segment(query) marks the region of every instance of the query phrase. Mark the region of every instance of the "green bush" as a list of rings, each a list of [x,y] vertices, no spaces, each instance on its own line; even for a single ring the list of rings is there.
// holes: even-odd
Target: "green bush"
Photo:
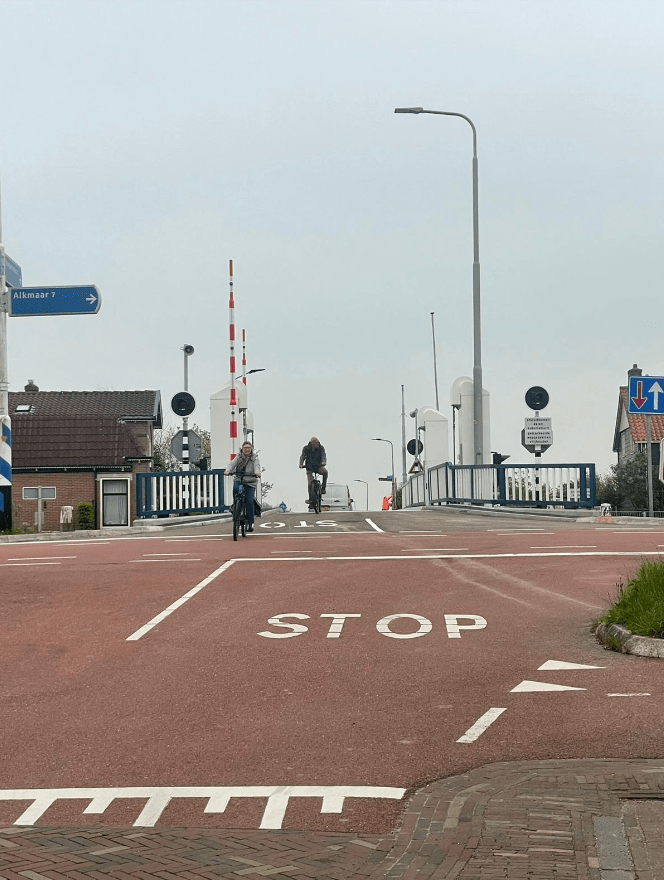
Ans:
[[[600,618],[605,624],[620,624],[634,634],[664,639],[664,561],[659,560],[655,561],[646,560],[640,564],[635,574],[624,586],[620,585],[618,598],[611,608]]]
[[[88,502],[82,502],[77,505],[77,529],[82,530],[91,530],[95,528],[94,517],[94,512],[93,505]]]

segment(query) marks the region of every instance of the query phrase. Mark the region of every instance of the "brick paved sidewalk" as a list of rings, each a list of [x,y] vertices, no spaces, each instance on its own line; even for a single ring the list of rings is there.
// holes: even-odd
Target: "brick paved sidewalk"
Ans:
[[[377,836],[287,831],[238,831],[205,829],[69,828],[0,828],[0,880],[103,880],[188,880],[265,877],[328,880],[429,877],[433,880],[555,880],[664,880],[664,761],[583,760],[497,763],[431,784],[413,794],[402,815],[400,826],[393,834]]]

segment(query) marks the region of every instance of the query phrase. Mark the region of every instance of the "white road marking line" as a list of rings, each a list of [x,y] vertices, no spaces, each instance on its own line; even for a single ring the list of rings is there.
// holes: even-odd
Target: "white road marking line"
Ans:
[[[399,559],[427,559],[431,558],[450,559],[491,559],[514,558],[540,558],[563,557],[628,557],[661,556],[661,551],[624,551],[612,550],[608,551],[572,552],[538,553],[523,552],[505,553],[470,553],[463,555],[447,555],[433,550],[429,552],[436,555],[414,556],[407,557],[392,555],[358,556],[330,556],[310,557],[314,559],[324,560],[369,561],[376,560],[387,561]],[[269,561],[271,557],[238,557],[236,561],[254,562],[259,561]]]
[[[276,830],[280,829],[290,797],[314,798],[322,800],[320,813],[342,813],[345,798],[360,798],[401,800],[406,792],[404,788],[373,786],[269,786],[159,787],[154,786],[109,788],[33,789],[0,790],[0,801],[33,801],[14,823],[15,826],[33,826],[55,801],[62,799],[91,801],[83,811],[87,814],[102,814],[115,799],[148,799],[133,826],[138,827],[154,827],[168,803],[175,798],[208,798],[204,813],[215,813],[224,812],[231,798],[268,798],[260,828]]]
[[[501,714],[506,711],[506,708],[491,708],[474,723],[457,741],[459,743],[470,743],[476,741]]]
[[[568,691],[584,691],[588,689],[534,681],[524,680],[509,692],[512,693],[551,692]]]
[[[545,530],[541,527],[527,527],[523,528],[519,527],[512,528],[504,527],[506,528],[491,529],[487,529],[488,532],[502,532],[506,533],[511,532],[541,532]]]
[[[607,696],[610,697],[648,697],[653,695],[647,692],[643,692],[641,693],[608,693]]]
[[[73,559],[78,558],[75,556],[49,556],[45,557],[28,557],[8,558],[7,562],[22,562],[42,560],[69,559]]]
[[[237,560],[229,560],[213,572],[210,575],[152,619],[146,624],[127,638],[126,641],[136,641],[148,632],[155,626],[196,594],[230,567]]]
[[[202,560],[199,558],[181,558],[175,559],[171,558],[165,559],[158,559],[139,559],[127,560],[127,563],[141,563],[164,562],[171,562],[180,561],[185,562],[198,561]]]
[[[447,537],[448,535],[444,533],[411,533],[407,535],[400,535],[400,537],[414,537],[419,538],[436,537],[434,538],[443,537]]]
[[[385,531],[384,530],[377,526],[371,519],[365,517],[365,521],[377,532],[383,533]]]
[[[607,667],[601,666],[588,665],[556,660],[549,660],[542,664],[538,669],[538,671],[551,670],[571,670],[604,669]]]
[[[530,549],[595,549],[598,545],[542,545],[540,546],[531,546]]]
[[[654,527],[650,529],[622,529],[613,531],[614,534],[658,534],[662,532],[661,528]]]
[[[4,563],[2,567],[17,566],[22,566],[26,567],[30,566],[47,565],[58,565],[62,563],[56,562],[33,562],[27,563],[13,562],[11,563]]]
[[[513,536],[517,536],[525,530],[519,530],[517,531],[497,532],[496,536],[500,537]],[[543,531],[538,532],[538,536],[551,535],[557,534],[554,532],[548,532]],[[527,537],[529,535],[522,535]]]

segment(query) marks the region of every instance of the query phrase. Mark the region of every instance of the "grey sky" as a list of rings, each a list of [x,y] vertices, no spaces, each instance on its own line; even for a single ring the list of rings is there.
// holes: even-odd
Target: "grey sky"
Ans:
[[[97,283],[103,296],[98,316],[9,319],[9,388],[19,390],[32,378],[43,390],[160,389],[166,406],[182,385],[182,344],[191,342],[190,389],[198,403],[192,421],[209,426],[209,397],[228,381],[228,259],[234,260],[237,327],[246,327],[249,366],[267,368],[251,380],[249,399],[266,476],[276,484],[270,500],[302,508],[305,481],[296,464],[302,445],[315,433],[327,447],[332,481],[349,483],[363,506],[367,480],[374,508],[388,485],[375,480],[390,471],[389,446],[370,441],[376,435],[394,440],[397,473],[401,474],[401,383],[406,385],[406,409],[434,404],[430,311],[435,312],[441,409],[449,415],[449,387],[459,375],[472,375],[472,310],[471,131],[463,120],[431,116],[394,116],[394,106],[416,106],[465,113],[478,129],[484,385],[491,394],[491,446],[517,462],[532,458],[520,447],[527,387],[542,384],[550,393],[555,443],[543,460],[551,462],[595,461],[602,472],[616,460],[611,451],[619,385],[634,361],[650,374],[664,374],[660,317],[664,271],[663,140],[664,6],[656,2],[417,2],[290,2],[0,0],[3,51],[0,149],[3,235],[7,253],[23,267],[25,285]]]

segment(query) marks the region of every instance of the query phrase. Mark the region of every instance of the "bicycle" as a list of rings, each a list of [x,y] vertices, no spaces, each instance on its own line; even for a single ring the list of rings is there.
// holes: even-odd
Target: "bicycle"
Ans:
[[[246,528],[248,524],[246,507],[247,499],[244,482],[242,478],[238,482],[238,488],[234,492],[232,512],[233,524],[233,540],[237,541],[239,532],[243,538],[246,536]]]
[[[320,478],[321,475],[316,471],[307,471],[312,474],[312,477],[309,493],[309,507],[315,514],[320,514],[321,510],[321,504],[322,494]]]

